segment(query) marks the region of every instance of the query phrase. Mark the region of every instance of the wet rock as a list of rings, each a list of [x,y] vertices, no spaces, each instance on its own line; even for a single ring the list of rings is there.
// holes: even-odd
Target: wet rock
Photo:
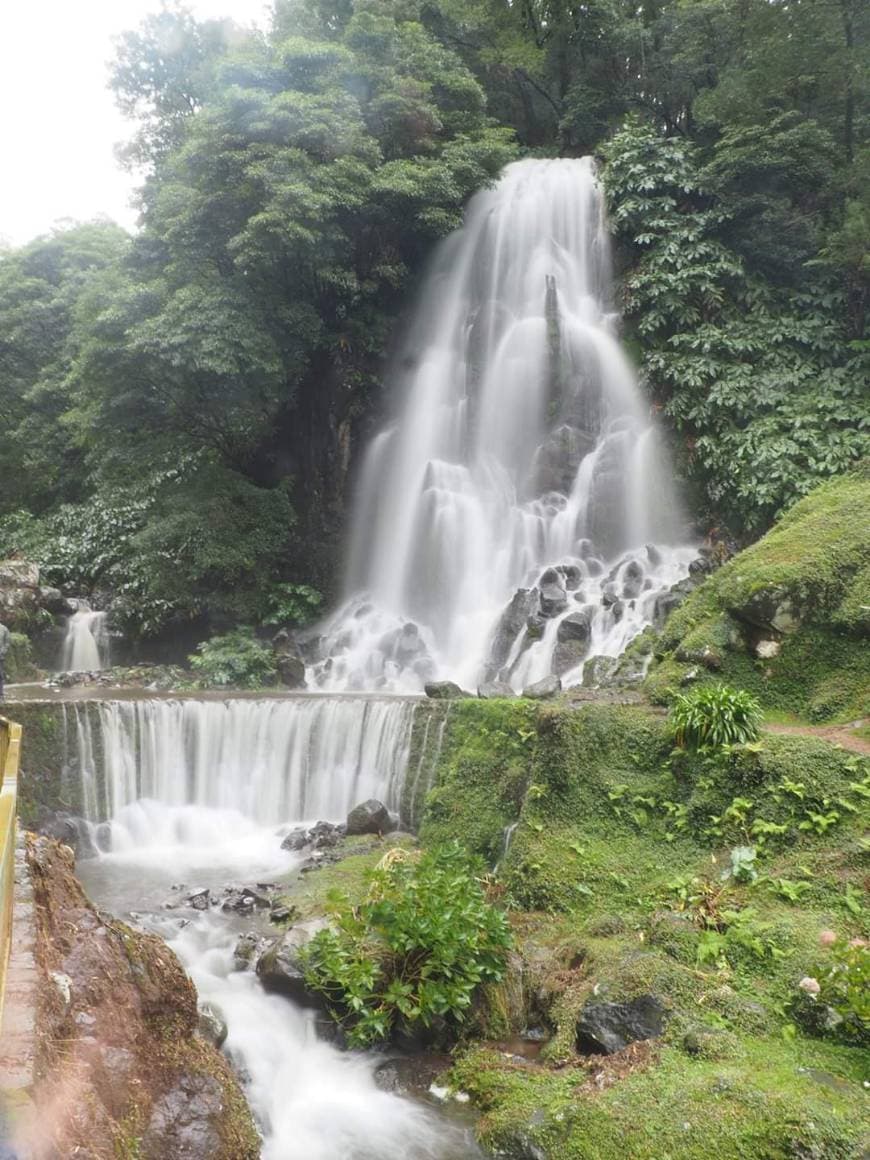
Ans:
[[[657,629],[661,629],[668,617],[686,598],[694,589],[696,585],[691,579],[685,578],[674,585],[667,591],[656,596],[653,605],[653,624]]]
[[[420,657],[427,655],[427,650],[424,642],[420,636],[418,626],[412,622],[408,622],[398,631],[393,647],[393,656],[397,663],[403,668],[411,666]]]
[[[584,666],[582,683],[584,688],[593,688],[606,687],[615,672],[619,662],[618,658],[596,655],[587,660]]]
[[[637,599],[643,588],[644,574],[642,566],[635,559],[627,564],[622,573],[622,598],[628,601]]]
[[[253,932],[246,932],[238,936],[233,952],[233,969],[240,971],[249,969],[262,953],[266,945],[266,941]]]
[[[478,697],[482,699],[515,698],[516,694],[510,685],[503,681],[496,680],[485,682],[478,687]]]
[[[613,1054],[634,1042],[658,1037],[662,1034],[666,1021],[665,1008],[656,996],[647,994],[625,1003],[600,1002],[588,1003],[582,1010],[576,1026],[577,1038],[577,1050],[582,1054]]]
[[[347,835],[377,834],[388,833],[392,827],[390,816],[386,806],[376,799],[369,799],[353,808],[347,816],[346,831]]]
[[[269,909],[271,900],[264,894],[249,887],[231,887],[225,893],[225,897],[221,905],[222,910],[248,916],[258,909]]]
[[[270,922],[279,925],[294,921],[299,916],[299,912],[295,906],[289,905],[282,903],[276,903],[271,906],[269,917]]]
[[[603,589],[601,597],[601,603],[604,608],[609,609],[619,602],[619,597],[613,583],[609,582]]]
[[[220,1048],[226,1040],[228,1032],[226,1021],[220,1009],[213,1003],[205,1002],[200,1005],[198,1015],[198,1031],[216,1047]]]
[[[291,831],[281,842],[281,849],[293,852],[302,850],[308,843],[307,831],[303,828],[299,828]]]
[[[220,1132],[223,1109],[221,1084],[208,1075],[185,1074],[153,1104],[148,1124],[142,1140],[143,1153],[147,1156],[183,1157],[187,1160],[210,1160],[214,1155],[224,1152]]]
[[[663,563],[663,556],[657,547],[652,544],[647,544],[645,547],[648,561],[652,567],[657,567]]]
[[[319,821],[306,833],[307,841],[316,849],[327,849],[335,847],[346,834],[347,830],[345,824],[336,824],[325,821]]]
[[[702,579],[715,569],[715,564],[708,554],[702,552],[697,558],[690,562],[688,569],[690,576],[696,579]]]
[[[555,674],[560,678],[580,664],[585,658],[588,648],[588,642],[579,640],[566,640],[557,642],[553,656],[553,666]]]
[[[709,646],[695,649],[687,649],[681,646],[676,651],[676,659],[684,663],[689,663],[702,666],[710,671],[719,671],[722,666],[722,659],[720,653]]]
[[[426,696],[433,699],[450,699],[467,697],[469,695],[453,682],[449,681],[427,682],[424,688]]]
[[[580,569],[577,565],[569,564],[557,566],[556,571],[563,576],[566,589],[571,592],[576,592],[580,585],[583,577]]]
[[[272,647],[275,660],[275,666],[282,684],[289,689],[304,688],[306,684],[305,673],[305,663],[298,645],[295,640],[286,629],[281,629],[272,639]]]
[[[568,641],[575,641],[588,642],[591,633],[592,611],[591,607],[567,614],[560,622],[557,629],[557,640],[561,642]]]
[[[451,1056],[427,1052],[405,1056],[399,1056],[387,1059],[375,1069],[374,1080],[379,1089],[399,1096],[425,1096],[434,1081],[452,1065]]]
[[[563,612],[567,606],[567,595],[562,576],[554,569],[547,569],[540,578],[540,609],[543,616],[550,618]]]
[[[256,962],[256,972],[264,987],[287,995],[299,1003],[309,1006],[320,1006],[323,1001],[309,990],[305,982],[305,976],[300,953],[320,931],[328,927],[328,921],[317,918],[297,923],[269,945]]]
[[[81,852],[83,856],[91,856],[94,852],[86,827],[82,824],[82,820],[68,811],[58,810],[48,812],[42,815],[36,827],[36,832],[53,839],[67,846],[77,853]]]
[[[507,661],[516,638],[524,628],[529,618],[537,612],[539,594],[536,588],[529,589],[519,588],[502,613],[493,637],[488,664],[488,672],[493,675],[497,673]]]
[[[562,683],[559,677],[554,675],[550,675],[525,687],[522,692],[522,696],[529,699],[538,700],[548,699],[557,696],[562,690]]]
[[[184,900],[186,904],[199,911],[203,911],[208,910],[211,902],[210,890],[205,886],[204,888],[198,888],[188,894]]]
[[[531,642],[539,640],[543,637],[547,622],[546,618],[539,615],[534,615],[529,618],[526,624],[527,640]]]

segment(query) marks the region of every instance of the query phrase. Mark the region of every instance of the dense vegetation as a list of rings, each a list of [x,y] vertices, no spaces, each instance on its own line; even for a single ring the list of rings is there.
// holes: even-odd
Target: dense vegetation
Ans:
[[[813,738],[764,735],[757,742],[674,751],[669,723],[645,708],[537,706],[527,702],[462,701],[453,705],[422,832],[423,842],[439,842],[447,830],[476,851],[502,853],[498,870],[514,931],[513,985],[489,988],[477,1022],[478,1042],[469,1041],[452,1074],[452,1083],[470,1093],[484,1112],[479,1131],[493,1151],[563,1160],[709,1156],[711,1139],[722,1158],[815,1156],[822,1160],[861,1156],[867,1127],[863,1082],[870,1034],[866,996],[870,955],[864,882],[870,772],[867,759]],[[652,993],[668,1010],[664,1035],[609,1058],[578,1051],[577,1019],[588,1003],[624,1003]],[[516,768],[514,834],[506,855],[499,812],[481,816],[480,802],[502,793],[502,770]],[[543,1028],[549,1037],[536,1066],[518,1062],[504,1047],[522,1027]]]
[[[349,473],[382,402],[383,371],[397,323],[434,243],[458,224],[467,197],[516,155],[602,153],[616,231],[628,330],[654,401],[670,424],[700,519],[755,534],[796,497],[867,452],[869,401],[865,323],[868,284],[867,7],[854,0],[788,4],[734,0],[565,3],[561,0],[280,0],[266,35],[194,20],[182,8],[166,10],[123,38],[112,78],[117,99],[137,125],[126,159],[142,171],[142,231],[133,239],[107,224],[77,225],[0,256],[0,408],[6,421],[0,456],[0,542],[39,558],[47,581],[114,593],[129,627],[150,634],[179,619],[208,616],[216,629],[268,621],[296,591],[332,593]],[[297,619],[313,607],[306,598],[290,602]]]

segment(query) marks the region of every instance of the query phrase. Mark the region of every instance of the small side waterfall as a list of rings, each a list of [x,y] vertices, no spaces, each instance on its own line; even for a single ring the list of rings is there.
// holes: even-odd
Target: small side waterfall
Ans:
[[[470,203],[463,228],[442,244],[424,288],[396,374],[396,416],[369,447],[361,477],[349,563],[346,604],[320,629],[321,644],[313,675],[321,688],[418,690],[430,678],[448,678],[473,689],[481,680],[506,679],[517,689],[554,671],[569,685],[581,681],[586,659],[596,654],[615,656],[653,619],[655,597],[686,575],[692,556],[672,481],[669,460],[617,336],[618,321],[611,304],[611,260],[604,201],[591,158],[572,160],[527,160],[508,165],[495,187],[479,192]]]
[[[110,821],[110,834],[101,833],[101,844],[133,846],[180,840],[196,842],[213,840],[215,824],[276,826],[289,822],[320,818],[341,819],[356,803],[374,796],[396,811],[400,807],[416,703],[406,698],[309,697],[276,699],[102,701],[68,707],[69,750],[76,755],[84,816],[93,824]]]
[[[93,610],[82,600],[79,607],[67,620],[66,632],[62,647],[60,671],[85,672],[94,672],[110,666],[110,639],[107,627],[107,613]]]

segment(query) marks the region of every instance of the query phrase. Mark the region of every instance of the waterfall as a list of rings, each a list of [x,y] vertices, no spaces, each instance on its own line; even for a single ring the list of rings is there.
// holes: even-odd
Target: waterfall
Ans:
[[[215,824],[270,826],[315,818],[342,819],[355,804],[374,796],[394,810],[400,807],[416,702],[404,698],[309,697],[273,699],[178,700],[146,699],[70,705],[67,745],[76,755],[84,817],[93,824],[111,821],[111,844],[155,844],[163,826],[166,839],[198,841],[197,826],[205,826],[209,840]]]
[[[61,671],[80,672],[93,672],[110,666],[110,640],[107,628],[107,613],[93,610],[83,601],[79,601],[80,606],[67,620],[66,632],[62,647]]]
[[[471,200],[464,227],[443,244],[423,291],[394,382],[397,405],[394,419],[372,442],[361,473],[344,604],[321,628],[313,677],[322,688],[419,690],[429,678],[450,678],[466,686],[500,677],[517,687],[555,671],[569,684],[581,681],[585,658],[597,654],[616,656],[652,618],[656,596],[683,577],[695,553],[688,545],[666,455],[618,339],[610,301],[611,264],[603,198],[591,158],[575,160],[527,160],[508,165],[497,184]]]

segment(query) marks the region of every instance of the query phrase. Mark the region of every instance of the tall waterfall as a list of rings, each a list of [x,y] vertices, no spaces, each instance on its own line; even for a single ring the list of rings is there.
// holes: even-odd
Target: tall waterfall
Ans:
[[[555,670],[568,684],[581,680],[585,658],[597,654],[616,656],[652,618],[656,596],[684,576],[691,558],[665,452],[618,339],[610,301],[611,262],[603,199],[591,158],[576,160],[526,160],[507,166],[497,185],[472,199],[464,227],[443,244],[423,292],[396,374],[397,416],[371,443],[361,476],[344,606],[323,627],[315,678],[322,687],[418,689],[427,678],[449,677],[468,687],[497,676],[520,687]]]
[[[285,699],[167,700],[104,701],[69,705],[67,751],[75,755],[84,817],[93,824],[111,820],[110,833],[102,838],[114,848],[177,841],[203,842],[215,837],[214,826],[268,825],[318,818],[340,819],[357,803],[373,796],[398,810],[407,766],[415,702],[400,698],[311,697]]]
[[[80,606],[68,619],[62,648],[61,671],[84,672],[93,672],[110,666],[110,641],[107,626],[107,613],[93,610],[82,600]]]

